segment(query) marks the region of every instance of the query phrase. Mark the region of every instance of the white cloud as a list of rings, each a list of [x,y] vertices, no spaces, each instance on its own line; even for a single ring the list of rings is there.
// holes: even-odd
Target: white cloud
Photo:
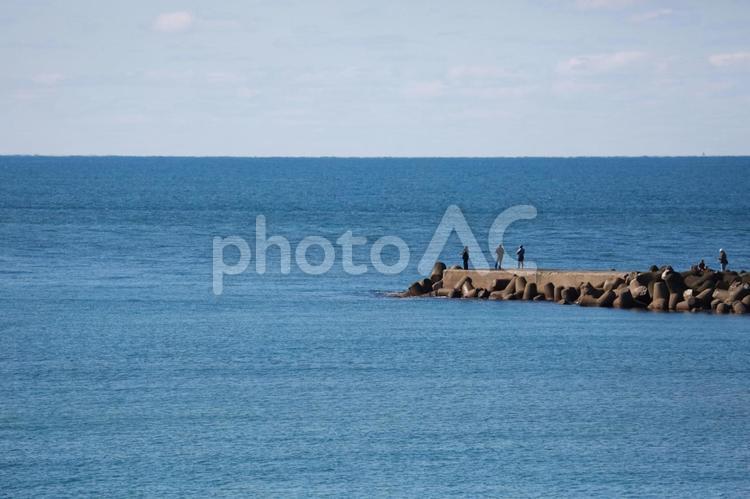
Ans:
[[[452,79],[488,79],[492,78],[496,79],[501,78],[509,78],[518,76],[518,75],[503,68],[494,66],[480,65],[463,65],[450,68],[448,72],[448,77]]]
[[[209,83],[216,84],[222,84],[237,83],[243,80],[239,75],[231,72],[215,71],[206,73],[206,79]]]
[[[423,81],[413,82],[405,87],[404,94],[415,97],[424,98],[433,98],[446,96],[457,97],[455,96],[487,99],[494,99],[526,96],[537,88],[529,84],[522,73],[491,65],[459,65],[449,68],[441,78]]]
[[[433,81],[414,82],[410,84],[405,88],[404,93],[410,96],[425,98],[432,98],[439,97],[445,94],[447,89],[446,85],[441,80],[431,80]]]
[[[675,12],[671,9],[667,8],[663,8],[661,9],[653,10],[636,15],[632,16],[632,20],[636,22],[645,22],[672,15]]]
[[[147,115],[138,113],[133,113],[129,114],[119,114],[114,116],[113,119],[114,123],[122,125],[138,125],[146,123],[152,121],[151,117]]]
[[[709,58],[709,62],[714,66],[719,67],[723,67],[747,64],[750,64],[750,52],[736,52],[732,53],[713,54]]]
[[[193,80],[196,76],[194,71],[190,69],[186,70],[160,69],[146,70],[143,74],[144,79],[152,81],[163,82],[183,82]]]
[[[637,51],[621,51],[613,53],[576,56],[559,63],[557,67],[559,72],[576,74],[587,73],[602,73],[620,69],[633,64],[642,60],[646,57],[645,53]]]
[[[576,7],[586,10],[601,9],[617,9],[630,7],[642,2],[644,0],[576,0]]]
[[[157,16],[153,24],[154,31],[169,33],[182,32],[190,29],[194,22],[194,17],[191,12],[183,11],[163,13]]]
[[[32,81],[37,84],[50,86],[55,85],[59,83],[65,79],[64,75],[60,73],[40,73],[32,77]]]
[[[528,95],[534,91],[536,87],[523,85],[518,85],[516,86],[499,86],[477,87],[472,87],[459,89],[459,94],[466,96],[483,98],[488,99],[517,98],[523,97]]]
[[[552,86],[552,91],[555,95],[564,96],[573,96],[579,94],[591,94],[591,93],[603,91],[604,87],[600,84],[587,81],[568,80],[565,80],[554,83]]]
[[[242,86],[237,89],[237,96],[243,98],[252,98],[258,95],[259,91],[253,88],[246,86]]]
[[[15,91],[13,95],[13,99],[17,101],[29,101],[34,100],[40,97],[40,93],[38,91],[30,89],[20,89]]]

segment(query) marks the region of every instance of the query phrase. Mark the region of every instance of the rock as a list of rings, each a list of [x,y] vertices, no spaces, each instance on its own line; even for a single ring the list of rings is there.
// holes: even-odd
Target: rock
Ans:
[[[637,273],[631,281],[635,281],[637,285],[648,285],[655,278],[655,274],[650,272],[645,273]]]
[[[597,302],[597,306],[602,307],[612,307],[613,303],[617,296],[615,292],[611,290],[605,292],[598,298]]]
[[[640,303],[644,307],[650,305],[651,299],[647,287],[642,285],[638,285],[629,289],[633,298],[634,302]]]
[[[577,304],[581,306],[587,307],[598,306],[598,300],[605,292],[596,288],[587,282],[582,285],[579,290],[579,296],[577,300]]]
[[[580,295],[582,296],[586,295],[590,295],[594,297],[594,298],[598,298],[602,295],[604,291],[593,286],[587,282],[580,287]]]
[[[710,283],[711,285],[718,280],[718,276],[715,272],[711,271],[706,272],[692,277],[685,278],[685,284],[689,287],[697,290],[701,290],[706,288],[705,283]]]
[[[746,284],[738,284],[730,287],[729,292],[729,300],[733,302],[740,301],[746,297],[750,295],[750,285]]]
[[[465,276],[459,280],[454,287],[454,289],[462,289],[463,285],[468,282],[470,284],[472,283],[472,279],[468,276]]]
[[[718,314],[730,313],[750,314],[750,274],[743,272],[700,272],[695,269],[684,272],[676,272],[669,266],[647,272],[624,274],[610,278],[600,283],[583,282],[577,287],[555,286],[553,282],[536,283],[527,281],[526,277],[515,275],[509,279],[494,279],[488,288],[476,288],[471,277],[465,276],[457,283],[455,289],[444,288],[443,274],[447,267],[441,262],[436,262],[429,277],[413,282],[407,290],[392,296],[410,297],[419,296],[457,297],[500,300],[551,301],[563,304],[576,303],[584,307],[646,308],[657,311],[670,310],[692,312],[711,309]]]
[[[524,300],[528,301],[533,299],[537,294],[537,288],[535,283],[530,282],[526,284],[522,298]]]
[[[497,291],[504,290],[512,280],[506,279],[494,279],[492,282],[490,290],[494,292],[495,291]]]
[[[410,285],[408,289],[403,295],[413,297],[416,296],[420,296],[425,293],[425,291],[420,281],[417,281]]]
[[[512,300],[521,299],[523,295],[527,283],[525,278],[519,276],[514,278],[512,282],[508,286],[504,292],[504,299],[508,300]]]
[[[736,281],[740,281],[742,280],[740,276],[737,272],[729,271],[725,272],[721,272],[721,278],[722,282],[728,285],[729,285]]]
[[[668,288],[666,287],[666,283],[662,280],[660,274],[647,284],[647,287],[652,300],[654,299],[654,289],[657,283],[661,283],[664,287],[665,292],[665,296],[662,297],[668,300]]]
[[[443,274],[447,266],[441,261],[436,261],[431,271],[430,278],[434,282],[438,282],[436,281],[442,280]]]
[[[650,310],[659,311],[663,311],[667,310],[667,308],[668,304],[666,299],[664,298],[660,298],[652,300],[648,307]]]
[[[691,270],[680,272],[681,276],[682,274],[683,280],[689,277],[701,276],[700,275],[700,274],[697,270],[691,269]]]
[[[722,302],[717,305],[715,312],[718,314],[726,314],[730,312],[730,306],[725,303]]]
[[[712,291],[715,289],[716,285],[716,281],[712,280],[706,280],[699,285],[695,288],[692,288],[698,293],[702,292],[706,290],[710,290]]]
[[[717,289],[719,288],[715,289],[712,295],[713,299],[718,299],[722,301],[726,301],[730,299],[730,294],[728,290],[722,289]]]
[[[681,296],[686,288],[682,275],[673,271],[669,272],[665,272],[663,275],[663,279],[666,284],[670,294],[674,293]]]
[[[476,296],[476,290],[473,285],[470,279],[464,281],[461,287],[461,291],[462,297],[467,298],[472,298]]]
[[[696,288],[699,284],[701,281],[701,277],[697,275],[689,275],[684,277],[684,281],[686,286],[690,288]]]
[[[695,307],[691,307],[691,306],[688,300],[685,300],[678,302],[675,308],[676,311],[686,312],[690,311]],[[692,296],[690,300],[695,301],[695,300]]]
[[[581,294],[576,302],[579,306],[586,307],[598,307],[597,299],[593,295],[589,294]]]
[[[561,291],[561,300],[568,304],[572,304],[576,302],[579,297],[579,292],[577,288],[573,287],[567,287]]]
[[[713,288],[709,288],[702,291],[698,294],[694,296],[698,302],[698,306],[700,306],[707,309],[711,307],[712,296],[713,292]]]
[[[604,291],[608,291],[617,289],[620,285],[625,283],[625,280],[619,277],[618,278],[606,280],[604,283],[603,288]]]
[[[652,283],[653,285],[653,289],[651,292],[652,298],[653,296],[652,302],[658,300],[665,300],[665,301],[669,299],[669,294],[668,289],[664,281],[657,281]]]
[[[630,309],[634,307],[634,300],[631,292],[629,288],[626,288],[622,291],[621,291],[613,303],[613,307],[617,308],[626,309]]]
[[[671,310],[675,310],[678,303],[679,303],[683,300],[682,293],[673,292],[669,294],[668,305],[668,309]]]
[[[551,301],[555,301],[555,286],[550,282],[548,282],[544,284],[543,288],[543,292],[545,299],[546,300]]]

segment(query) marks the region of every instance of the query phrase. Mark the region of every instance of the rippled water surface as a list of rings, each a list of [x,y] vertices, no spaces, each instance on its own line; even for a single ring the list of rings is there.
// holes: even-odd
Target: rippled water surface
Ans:
[[[750,268],[750,158],[527,159],[237,159],[0,157],[0,496],[123,495],[322,495],[685,496],[750,495],[750,321],[748,317],[647,313],[579,308],[540,303],[385,298],[382,292],[403,288],[419,276],[415,268],[447,206],[458,205],[482,245],[495,216],[519,203],[536,206],[537,218],[513,223],[505,235],[506,247],[527,246],[527,258],[546,268],[634,269],[669,263],[681,269],[703,257],[712,266],[719,247],[726,248],[733,268]],[[342,270],[340,251],[329,274],[280,273],[279,251],[269,250],[269,270],[261,276],[251,271],[226,278],[223,296],[212,294],[212,237],[236,235],[246,238],[254,250],[255,216],[265,215],[269,234],[286,236],[294,248],[304,236],[323,236],[333,241],[348,230],[372,242],[385,234],[406,240],[412,252],[409,266],[401,275],[349,275]],[[457,264],[461,242],[453,236],[441,257]],[[369,261],[367,244],[354,252],[357,263]]]

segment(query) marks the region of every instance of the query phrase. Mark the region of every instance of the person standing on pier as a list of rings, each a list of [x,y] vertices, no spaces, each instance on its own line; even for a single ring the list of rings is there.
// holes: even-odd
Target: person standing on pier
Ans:
[[[524,248],[521,244],[516,252],[518,263],[518,268],[524,268],[525,249]]]
[[[727,255],[724,249],[720,249],[719,258],[719,263],[721,264],[721,268],[722,272],[726,272],[728,265],[728,260]]]
[[[501,242],[496,249],[496,258],[495,269],[497,270],[501,270],[502,268],[502,261],[504,257],[505,250]]]
[[[469,250],[467,246],[465,246],[462,253],[463,265],[464,270],[468,270],[469,254]]]

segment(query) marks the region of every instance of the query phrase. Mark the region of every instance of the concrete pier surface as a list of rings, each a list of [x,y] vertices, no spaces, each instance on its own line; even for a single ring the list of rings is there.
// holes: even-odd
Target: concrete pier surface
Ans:
[[[478,269],[462,270],[446,269],[443,274],[443,288],[455,288],[464,277],[470,277],[474,287],[490,289],[494,280],[511,280],[517,276],[524,277],[527,282],[535,283],[539,289],[548,282],[555,286],[578,287],[583,283],[589,282],[596,287],[608,279],[625,278],[630,273],[626,271],[596,271],[574,270],[536,269],[507,269],[500,270]]]

